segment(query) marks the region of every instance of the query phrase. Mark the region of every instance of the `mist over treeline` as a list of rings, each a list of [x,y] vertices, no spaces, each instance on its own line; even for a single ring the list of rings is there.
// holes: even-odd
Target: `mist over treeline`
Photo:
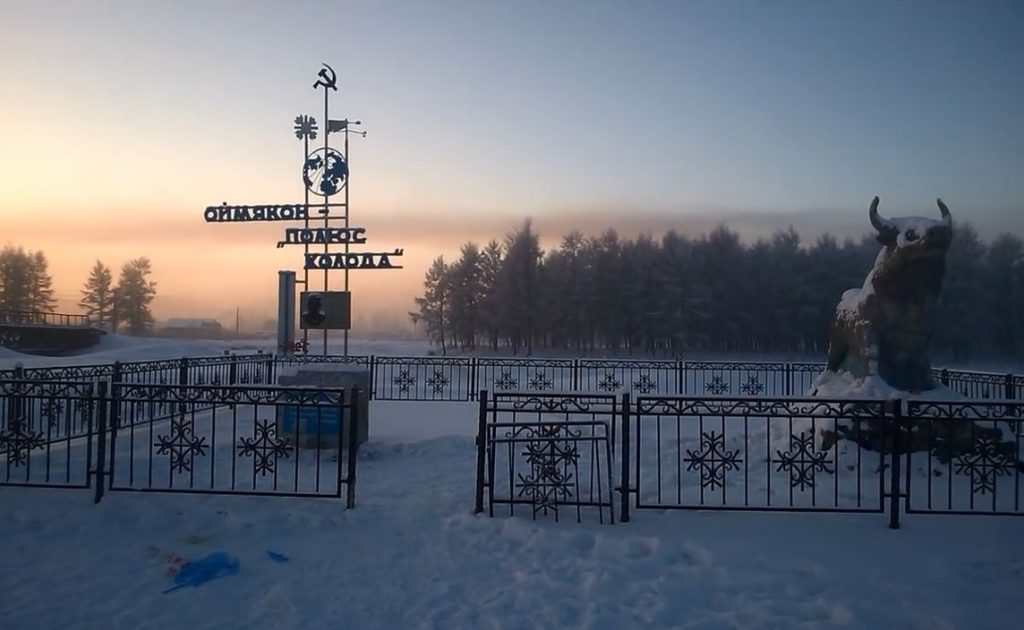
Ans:
[[[411,320],[442,352],[486,350],[526,355],[541,351],[671,357],[690,352],[741,353],[788,353],[824,356],[835,308],[845,290],[861,287],[881,247],[873,236],[839,241],[828,233],[807,244],[792,227],[746,245],[737,233],[723,226],[696,237],[671,231],[656,239],[649,235],[623,239],[611,228],[598,237],[585,237],[577,230],[564,235],[557,247],[544,252],[529,219],[520,228],[482,247],[466,242],[457,260],[435,259],[428,271]],[[1024,241],[1005,232],[986,244],[968,223],[957,223],[950,250],[932,351],[935,358],[956,361],[1024,358]]]

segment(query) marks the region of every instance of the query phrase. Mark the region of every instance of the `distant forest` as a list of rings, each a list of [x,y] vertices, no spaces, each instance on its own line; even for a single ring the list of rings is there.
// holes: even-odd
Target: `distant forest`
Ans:
[[[426,273],[423,293],[410,317],[442,352],[488,350],[529,355],[538,351],[667,357],[693,352],[738,353],[791,353],[824,356],[835,308],[845,290],[860,287],[881,247],[873,236],[840,242],[826,234],[808,247],[792,228],[748,245],[725,226],[697,239],[671,231],[658,240],[648,236],[625,240],[612,229],[593,239],[574,231],[564,236],[558,248],[544,253],[529,220],[499,243],[495,239],[482,248],[467,242],[454,262],[438,257]],[[932,356],[953,361],[1024,358],[1024,242],[1013,234],[1004,234],[985,244],[969,223],[954,226]]]

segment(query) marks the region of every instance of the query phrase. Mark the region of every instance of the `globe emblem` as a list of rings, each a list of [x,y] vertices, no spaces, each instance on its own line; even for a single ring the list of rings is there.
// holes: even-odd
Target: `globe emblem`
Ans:
[[[314,151],[307,156],[303,168],[303,180],[308,190],[314,194],[327,197],[339,192],[346,183],[348,174],[347,163],[343,154],[333,149],[326,149],[321,148]]]

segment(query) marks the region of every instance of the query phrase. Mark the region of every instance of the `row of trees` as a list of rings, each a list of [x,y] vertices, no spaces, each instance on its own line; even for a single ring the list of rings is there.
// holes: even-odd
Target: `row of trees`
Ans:
[[[823,354],[836,305],[845,289],[860,287],[881,246],[871,237],[841,242],[826,234],[807,247],[792,228],[748,245],[724,226],[696,239],[671,231],[658,240],[647,235],[625,240],[611,230],[594,239],[572,231],[552,250],[544,253],[529,221],[500,242],[492,241],[482,249],[468,242],[455,262],[437,258],[426,274],[423,296],[416,299],[417,311],[409,315],[444,352],[456,348],[470,352],[481,347],[531,354],[539,348],[582,353],[602,352],[670,356],[693,351]],[[957,224],[947,262],[947,271],[934,348],[940,357],[963,361],[983,356],[1024,357],[1024,244],[1019,237],[1005,233],[986,245],[969,224]]]
[[[156,294],[156,284],[149,280],[152,265],[146,256],[125,262],[115,285],[112,271],[100,261],[96,261],[81,292],[80,306],[95,324],[116,331],[120,325],[129,333],[135,335],[144,333],[151,328],[154,320],[149,306]],[[6,246],[0,252],[0,311],[29,312],[53,312],[57,305],[45,253],[28,251],[20,247]]]
[[[52,279],[48,271],[48,262],[44,253],[40,251],[34,252],[6,245],[0,252],[0,310],[13,311],[27,311],[48,312],[53,310],[56,303],[52,286]]]
[[[119,324],[123,326],[125,332],[134,335],[142,334],[150,330],[155,320],[149,307],[156,294],[156,283],[150,280],[151,266],[148,257],[139,257],[123,264],[117,284],[113,284],[112,271],[97,259],[81,292],[82,296],[79,304],[94,323],[117,332]]]

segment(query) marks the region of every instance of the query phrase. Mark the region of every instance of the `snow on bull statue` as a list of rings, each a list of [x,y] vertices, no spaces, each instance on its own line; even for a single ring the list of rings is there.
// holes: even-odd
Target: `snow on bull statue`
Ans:
[[[829,344],[827,371],[839,373],[845,372],[858,379],[877,376],[896,389],[915,393],[934,388],[928,351],[935,324],[937,308],[945,269],[945,258],[952,239],[952,216],[941,199],[937,200],[941,220],[912,217],[886,219],[878,214],[879,197],[874,197],[868,214],[882,248],[861,289],[845,291],[838,306]]]

